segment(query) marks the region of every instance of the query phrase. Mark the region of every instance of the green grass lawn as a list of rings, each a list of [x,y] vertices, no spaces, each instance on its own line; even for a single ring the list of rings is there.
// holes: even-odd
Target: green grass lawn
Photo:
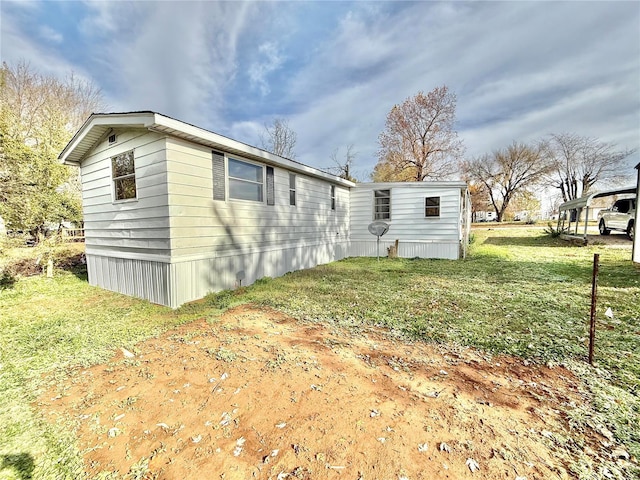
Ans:
[[[364,324],[387,327],[391,334],[414,340],[453,343],[477,347],[493,354],[511,354],[542,363],[565,364],[579,374],[593,394],[593,404],[576,409],[571,420],[579,424],[604,423],[637,459],[640,455],[640,268],[630,263],[630,250],[603,246],[575,247],[545,235],[541,229],[517,228],[476,230],[470,258],[461,261],[353,258],[275,279],[264,279],[241,291],[214,293],[201,302],[187,305],[175,311],[88,286],[84,272],[56,271],[54,278],[26,277],[0,291],[0,479],[48,478],[79,478],[83,466],[74,445],[72,425],[51,425],[42,418],[33,404],[46,383],[67,375],[73,366],[97,363],[110,357],[117,347],[133,348],[136,342],[198,317],[217,317],[225,308],[247,302],[269,305],[300,319],[336,324],[355,329]],[[595,369],[586,365],[593,253],[600,253],[597,344]],[[609,305],[615,313],[611,320],[602,314]]]

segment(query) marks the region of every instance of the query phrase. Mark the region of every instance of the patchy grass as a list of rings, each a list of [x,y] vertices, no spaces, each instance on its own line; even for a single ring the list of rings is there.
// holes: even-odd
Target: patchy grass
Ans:
[[[573,247],[543,234],[540,229],[510,228],[475,231],[471,257],[464,261],[354,258],[275,279],[264,279],[247,288],[208,296],[204,301],[187,305],[176,311],[88,286],[83,270],[57,271],[54,278],[21,277],[0,291],[0,436],[0,479],[37,478],[82,478],[82,462],[74,444],[73,425],[49,425],[32,405],[47,382],[68,375],[72,367],[105,361],[119,346],[135,351],[135,343],[195,318],[213,320],[228,307],[249,302],[272,306],[298,318],[320,322],[330,322],[355,329],[362,325],[378,325],[389,329],[392,334],[409,339],[470,345],[492,353],[511,354],[542,363],[564,363],[578,373],[592,391],[593,404],[581,406],[570,418],[577,430],[593,424],[605,425],[639,459],[640,453],[640,269],[629,261],[630,250],[603,246]],[[598,327],[595,369],[585,365],[592,262],[594,252],[600,253]],[[34,249],[17,249],[10,254],[13,259],[29,257]],[[609,305],[615,313],[611,320],[602,314]],[[213,352],[231,360],[232,351]],[[4,251],[0,264],[8,263]],[[71,254],[59,254],[58,260]]]

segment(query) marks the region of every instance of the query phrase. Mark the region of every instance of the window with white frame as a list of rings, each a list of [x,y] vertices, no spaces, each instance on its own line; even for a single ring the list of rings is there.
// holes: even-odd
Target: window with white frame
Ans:
[[[335,210],[336,208],[336,201],[335,186],[333,185],[331,185],[331,210]]]
[[[425,217],[440,217],[440,197],[425,197]]]
[[[111,158],[112,174],[114,189],[114,198],[116,201],[123,200],[135,199],[137,195],[136,187],[134,154],[133,150],[117,155]]]
[[[290,205],[295,206],[296,204],[296,175],[292,173],[289,173],[289,201]]]
[[[232,158],[228,158],[228,177],[229,199],[247,200],[259,202],[263,202],[263,189],[264,179],[263,166],[247,162]]]
[[[374,190],[374,220],[390,220],[391,204],[391,190]]]

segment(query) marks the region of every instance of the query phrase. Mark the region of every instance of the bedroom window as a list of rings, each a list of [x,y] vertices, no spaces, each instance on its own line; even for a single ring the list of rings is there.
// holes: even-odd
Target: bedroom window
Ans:
[[[229,198],[233,199],[254,201],[259,202],[263,202],[263,167],[258,165],[231,158],[228,158],[228,164]]]
[[[114,186],[114,197],[116,201],[122,200],[135,199],[137,194],[136,190],[135,169],[134,153],[133,150],[117,155],[111,158],[112,171],[112,175]]]
[[[331,185],[331,210],[335,210],[336,208],[335,185]]]
[[[391,192],[390,190],[374,190],[374,220],[390,220]]]
[[[425,217],[440,217],[440,197],[425,197]]]
[[[291,173],[289,173],[289,201],[290,205],[295,206],[296,204],[296,175]]]

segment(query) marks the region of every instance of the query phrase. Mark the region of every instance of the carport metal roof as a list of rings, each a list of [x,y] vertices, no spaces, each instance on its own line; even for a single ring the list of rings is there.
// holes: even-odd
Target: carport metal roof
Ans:
[[[577,199],[570,200],[564,203],[559,206],[558,225],[559,230],[561,221],[564,228],[564,220],[562,212],[577,210],[578,212],[575,223],[575,234],[577,236],[580,222],[580,213],[582,209],[586,209],[584,224],[584,229],[583,238],[587,240],[587,232],[589,209],[593,199],[617,195],[628,194],[635,194],[637,190],[636,185],[622,188],[600,192],[596,192]],[[571,217],[569,214],[569,222],[568,231],[571,232]]]

